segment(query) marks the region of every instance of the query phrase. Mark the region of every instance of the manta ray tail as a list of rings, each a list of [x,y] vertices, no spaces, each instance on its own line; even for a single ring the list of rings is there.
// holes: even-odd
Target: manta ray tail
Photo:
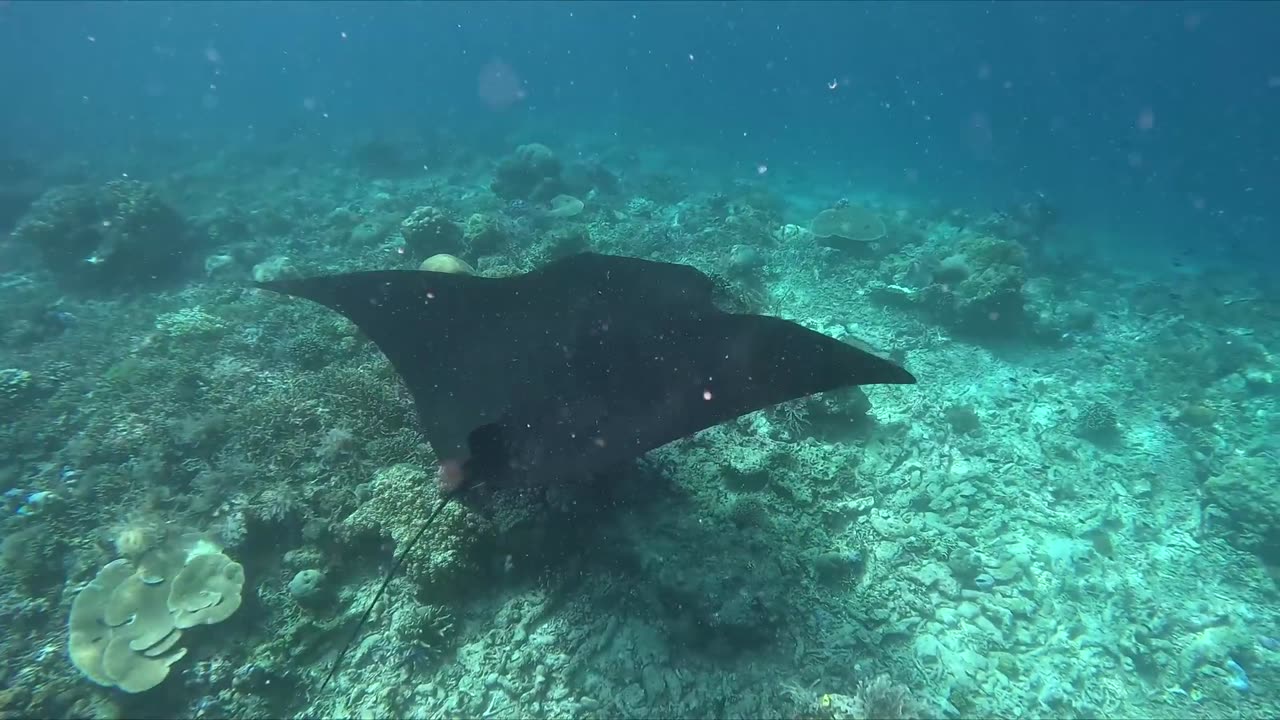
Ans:
[[[320,689],[321,694],[336,675],[343,661],[378,602],[383,596],[405,560],[422,538],[437,516],[454,496],[445,494],[439,501],[405,547],[395,559],[374,596],[360,617],[352,633],[342,647],[325,678]]]

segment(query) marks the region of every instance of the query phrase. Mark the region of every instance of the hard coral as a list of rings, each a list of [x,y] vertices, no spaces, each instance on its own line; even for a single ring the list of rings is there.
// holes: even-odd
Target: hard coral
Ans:
[[[453,255],[441,253],[434,255],[423,261],[419,267],[421,271],[471,275],[475,275],[475,270],[469,264]]]
[[[518,199],[540,201],[549,200],[562,192],[564,185],[561,175],[562,169],[561,163],[551,150],[544,145],[533,143],[517,147],[513,155],[503,159],[499,164],[491,188],[494,193],[506,200]]]
[[[1026,255],[1017,243],[983,236],[962,239],[957,245],[958,252],[939,261],[934,279],[945,277],[952,282],[932,284],[920,293],[924,307],[940,321],[963,334],[982,337],[1004,337],[1019,334],[1029,328],[1024,289]],[[963,273],[954,270],[961,266],[965,267]]]
[[[420,206],[401,222],[400,230],[407,246],[419,255],[433,255],[439,253],[459,251],[463,233],[462,228],[452,221],[439,209],[432,206]]]
[[[107,621],[107,613],[115,595],[129,579],[135,577],[135,569],[129,561],[121,559],[108,564],[76,597],[72,605],[69,622],[69,650],[72,662],[80,671],[99,685],[119,687],[127,692],[135,693],[154,687],[166,677],[170,666],[186,654],[185,648],[173,648],[181,634],[152,612],[141,611],[143,601],[161,592],[159,588],[146,592],[151,586],[134,583],[126,586],[121,595],[139,601],[139,611],[125,616],[119,624],[125,629],[117,638],[114,626]],[[146,609],[155,609],[155,602],[146,602]]]
[[[811,223],[811,231],[815,237],[835,244],[864,243],[882,239],[886,234],[886,226],[881,218],[869,210],[853,205],[827,209],[818,214]]]
[[[421,542],[414,549],[405,562],[405,572],[410,579],[435,591],[437,595],[463,593],[468,590],[467,581],[475,581],[482,576],[477,555],[486,536],[492,533],[481,523],[480,516],[457,503],[450,503],[440,514]],[[370,484],[371,498],[343,522],[345,529],[355,534],[374,532],[397,542],[397,553],[402,552],[403,546],[416,532],[439,498],[435,480],[415,465],[399,464],[378,471]]]
[[[464,234],[465,243],[470,252],[475,255],[482,255],[492,253],[498,250],[507,243],[510,234],[495,217],[480,213],[475,213],[470,216],[465,223]]]
[[[554,218],[567,218],[574,217],[582,213],[584,208],[584,203],[579,199],[569,195],[561,194],[553,198],[549,203],[548,216]]]
[[[169,594],[168,607],[173,616],[173,626],[183,629],[203,624],[215,624],[228,618],[241,604],[241,589],[245,580],[243,567],[220,552],[195,555],[190,558],[175,577]]]
[[[131,694],[153,688],[166,678],[170,667],[187,653],[185,648],[176,647],[184,628],[223,621],[239,608],[244,580],[243,567],[215,549],[188,537],[149,551],[136,562],[122,558],[108,564],[73,600],[69,620],[69,654],[74,665],[98,685],[115,686]]]
[[[152,548],[155,541],[154,534],[150,528],[140,525],[130,525],[121,528],[116,532],[113,541],[117,553],[124,558],[138,558]]]
[[[65,186],[51,189],[38,199],[12,233],[18,241],[31,245],[51,271],[61,279],[75,284],[115,288],[156,279],[174,271],[192,248],[186,241],[189,235],[186,222],[150,185],[132,180],[116,180],[99,187]]]
[[[1088,405],[1081,411],[1076,423],[1075,431],[1078,436],[1102,444],[1108,444],[1116,440],[1120,432],[1116,412],[1112,406],[1105,402],[1095,402]]]
[[[294,600],[300,603],[312,600],[318,593],[325,577],[321,571],[314,569],[304,569],[295,574],[294,578],[288,583],[287,588]]]

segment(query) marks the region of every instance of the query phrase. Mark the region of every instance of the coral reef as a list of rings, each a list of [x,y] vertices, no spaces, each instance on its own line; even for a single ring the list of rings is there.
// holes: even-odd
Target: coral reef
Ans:
[[[470,252],[476,255],[487,255],[499,250],[506,244],[509,238],[509,233],[500,220],[492,216],[481,213],[474,213],[468,217],[464,227],[464,239],[466,246]]]
[[[1040,327],[1027,294],[1026,256],[1021,246],[1013,242],[986,236],[959,236],[950,243],[944,256],[933,256],[919,262],[926,273],[918,288],[895,283],[876,287],[877,295],[887,302],[915,309],[928,315],[930,320],[962,336],[989,341],[1000,341],[1046,334],[1052,335],[1052,331]]]
[[[116,289],[169,277],[199,247],[182,216],[161,198],[152,185],[132,180],[113,180],[101,186],[63,186],[48,190],[35,203],[13,231],[14,237],[38,253],[49,270],[68,285],[102,287]]]
[[[886,231],[885,223],[879,216],[867,209],[854,205],[846,205],[824,210],[812,220],[810,227],[813,236],[821,240],[837,243],[852,244],[871,242],[884,238]]]
[[[1218,527],[1228,541],[1246,551],[1258,553],[1269,565],[1280,567],[1280,466],[1273,457],[1262,456],[1252,457],[1236,456],[1228,459],[1207,478],[1203,486],[1208,504],[1206,522]]]
[[[443,254],[436,254],[426,259],[419,265],[419,270],[426,271],[475,275],[475,270],[469,264],[453,255]]]
[[[40,168],[39,177],[66,177],[17,221],[0,274],[0,507],[0,715],[7,717],[1181,717],[1276,717],[1280,662],[1277,365],[1273,289],[1239,274],[1189,279],[1068,259],[1053,250],[1080,231],[1051,207],[965,208],[865,193],[780,172],[724,171],[689,147],[659,148],[559,136],[542,127],[483,142],[428,133],[371,141],[372,132],[318,147],[307,139],[173,152],[173,166],[148,168],[148,183]],[[686,263],[713,274],[724,306],[788,317],[836,338],[882,348],[922,378],[912,394],[885,387],[802,399],[705,431],[600,478],[568,478],[544,494],[485,488],[443,512],[374,609],[341,671],[323,693],[319,685],[405,543],[438,500],[434,457],[417,430],[414,408],[385,361],[345,320],[305,304],[264,300],[251,281],[374,268],[450,267],[492,276],[527,271],[551,258],[586,249]],[[879,221],[839,239],[808,219],[841,193],[853,199],[829,212]],[[551,217],[552,201],[564,193],[584,204],[573,217]],[[198,527],[218,551],[193,555],[187,529]],[[543,137],[558,150],[530,144],[499,158],[522,137]]]
[[[528,200],[542,202],[550,200],[563,192],[564,186],[561,176],[562,163],[546,145],[535,143],[518,146],[513,153],[499,162],[491,188],[494,193],[505,200]]]
[[[434,597],[444,598],[466,594],[485,581],[479,555],[492,531],[486,529],[489,524],[457,503],[445,508],[422,541],[407,558],[406,571],[410,580]],[[438,499],[434,480],[421,468],[408,465],[397,465],[377,471],[369,485],[370,499],[343,521],[342,531],[353,536],[373,532],[393,540],[398,547],[412,537]]]
[[[423,206],[417,208],[400,223],[400,232],[407,246],[417,255],[430,256],[442,253],[460,252],[463,235],[462,227],[450,220],[441,209],[431,206]]]
[[[561,194],[551,199],[547,213],[549,217],[558,218],[569,218],[578,216],[583,212],[584,208],[583,202],[577,198],[572,196]]]
[[[156,686],[168,676],[171,666],[186,655],[187,649],[177,646],[185,629],[223,621],[241,606],[241,587],[245,581],[243,567],[209,545],[189,540],[185,543],[156,548],[141,554],[137,562],[122,558],[109,563],[76,596],[70,610],[68,646],[72,663],[92,681],[103,686],[115,686],[129,693],[139,693]],[[129,545],[134,539],[125,537],[126,549],[137,550]]]

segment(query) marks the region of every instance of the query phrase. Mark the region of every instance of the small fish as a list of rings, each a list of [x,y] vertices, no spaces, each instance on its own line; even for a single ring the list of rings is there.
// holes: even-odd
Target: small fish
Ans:
[[[1226,663],[1226,668],[1231,675],[1229,682],[1230,686],[1239,692],[1243,693],[1248,692],[1252,689],[1251,683],[1243,667],[1237,663],[1234,659],[1228,659]]]

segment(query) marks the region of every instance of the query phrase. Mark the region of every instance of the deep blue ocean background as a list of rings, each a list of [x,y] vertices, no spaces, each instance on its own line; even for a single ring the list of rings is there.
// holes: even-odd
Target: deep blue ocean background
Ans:
[[[1064,222],[1085,229],[1076,242],[1095,242],[1136,265],[1163,271],[1171,254],[1188,253],[1202,263],[1271,263],[1275,256],[1280,107],[1280,7],[1269,3],[745,3],[342,2],[261,4],[236,2],[16,3],[0,7],[0,86],[4,88],[3,140],[27,148],[80,153],[93,168],[106,149],[130,144],[142,159],[154,144],[307,137],[321,155],[335,139],[366,131],[435,126],[497,138],[513,128],[540,126],[610,139],[619,145],[646,143],[699,148],[695,163],[708,174],[753,174],[762,163],[779,183],[834,181],[907,196],[922,195],[977,209],[1017,202],[1042,192],[1061,208]],[[505,62],[523,83],[527,96],[498,110],[479,99],[478,76],[495,59]]]
[[[873,719],[874,718],[1280,718],[1280,2],[29,2],[0,0],[0,717],[189,718],[333,717]],[[565,438],[584,447],[521,463]]]

